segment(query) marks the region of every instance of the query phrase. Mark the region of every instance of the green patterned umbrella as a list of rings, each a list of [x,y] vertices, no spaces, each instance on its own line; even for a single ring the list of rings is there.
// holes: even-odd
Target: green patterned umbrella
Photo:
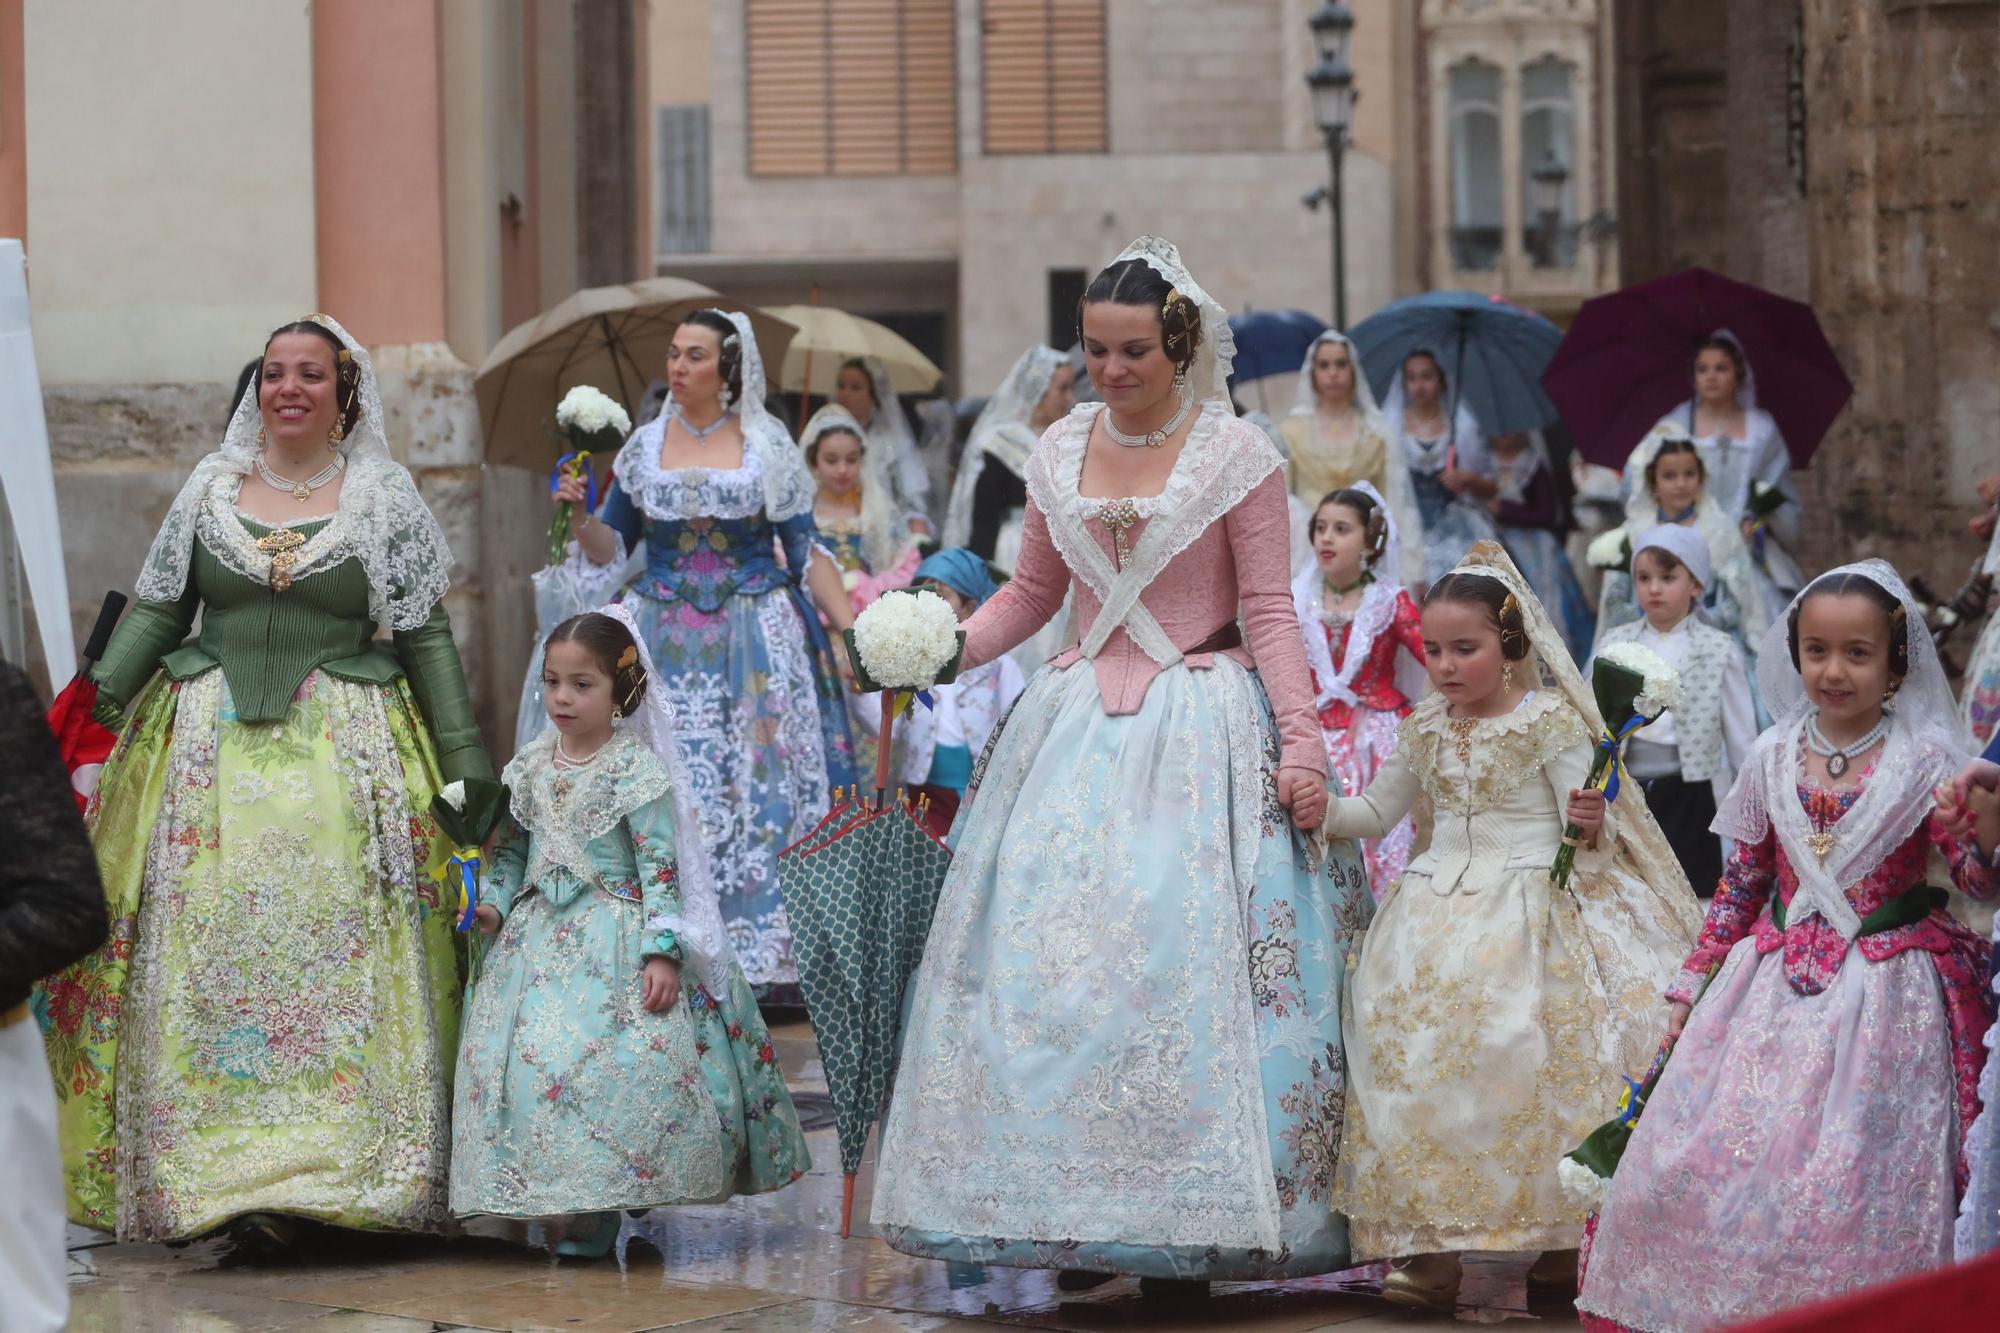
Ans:
[[[813,1024],[834,1108],[844,1179],[841,1235],[849,1235],[855,1182],[870,1130],[884,1106],[899,1050],[904,989],[917,967],[951,854],[925,827],[909,803],[899,798],[873,810],[850,801],[805,838],[780,854],[779,872],[804,998]],[[890,737],[885,723],[882,750],[886,755]]]

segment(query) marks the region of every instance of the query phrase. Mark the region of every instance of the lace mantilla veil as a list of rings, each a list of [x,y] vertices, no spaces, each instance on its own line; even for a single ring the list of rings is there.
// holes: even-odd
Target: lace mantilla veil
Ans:
[[[911,501],[917,499],[908,489],[918,476],[904,474],[905,460],[917,457],[918,442],[895,389],[890,369],[878,356],[861,357],[876,407],[863,435],[868,447],[864,460],[864,474],[869,485],[890,487],[890,496]]]
[[[847,410],[833,403],[816,410],[800,436],[799,449],[802,458],[821,436],[831,430],[847,430],[863,443],[863,460],[860,491],[860,521],[863,550],[871,572],[888,572],[902,559],[910,544],[907,524],[894,499],[893,469],[879,474],[870,464],[877,451],[890,447],[885,437],[868,433]]]
[[[767,519],[776,524],[812,511],[817,485],[785,427],[766,407],[767,380],[763,361],[748,317],[740,312],[715,310],[735,327],[741,359],[741,396],[732,406],[738,411],[747,462],[753,451],[761,473]],[[680,415],[681,407],[670,395],[660,415],[633,433],[616,457],[615,470],[629,498],[642,512],[661,522],[689,517],[670,504],[664,491],[679,491],[659,466],[659,453],[668,421]]]
[[[1422,522],[1402,455],[1397,431],[1379,405],[1362,366],[1360,354],[1350,338],[1341,331],[1329,329],[1318,335],[1307,349],[1299,375],[1290,416],[1304,418],[1317,431],[1317,398],[1313,383],[1313,362],[1319,347],[1333,342],[1348,348],[1354,381],[1352,405],[1361,429],[1373,433],[1384,445],[1383,485],[1377,502],[1385,504],[1399,527],[1420,535]],[[1400,547],[1393,566],[1405,583],[1413,587],[1422,584],[1424,564],[1420,541],[1413,541],[1406,549]]]
[[[1498,542],[1477,541],[1451,573],[1473,574],[1497,580],[1513,594],[1521,608],[1531,651],[1525,664],[1529,679],[1560,691],[1583,719],[1594,740],[1603,734],[1605,726],[1590,686],[1576,666],[1549,615]],[[1702,924],[1703,910],[1674,852],[1636,785],[1630,783],[1610,810],[1617,837],[1613,854],[1667,906],[1691,946]]]
[[[1335,668],[1322,619],[1325,586],[1316,560],[1299,574],[1292,585],[1295,608],[1303,633],[1307,661],[1318,687],[1317,704],[1321,709],[1338,700],[1352,706],[1360,703],[1352,688],[1352,680],[1367,661],[1377,639],[1393,625],[1401,586],[1392,575],[1378,574],[1367,586],[1352,619],[1347,645],[1340,666]],[[1401,565],[1401,528],[1394,510],[1372,484],[1363,481],[1350,488],[1368,495],[1385,516],[1386,532],[1384,547],[1371,566],[1371,571],[1396,571]],[[1424,693],[1428,677],[1404,656],[1398,652],[1395,671],[1397,686],[1412,703]]]
[[[378,383],[368,353],[331,316],[316,314],[306,317],[334,335],[358,369],[359,416],[339,449],[347,463],[335,516],[317,539],[300,548],[290,575],[294,583],[358,557],[368,578],[371,618],[395,631],[409,631],[422,625],[447,590],[452,559],[443,530],[422,499],[409,472],[390,456]],[[257,385],[252,383],[238,403],[218,448],[198,462],[171,506],[146,557],[134,591],[141,600],[171,603],[185,592],[196,537],[227,569],[260,583],[269,582],[271,558],[252,542],[235,511],[240,482],[255,469],[262,423]]]
[[[977,482],[990,457],[998,457],[1015,475],[1021,475],[1036,441],[1030,420],[1058,369],[1068,361],[1065,354],[1049,346],[1038,344],[1029,347],[1017,360],[976,419],[968,438],[949,498],[942,539],[943,547],[963,547],[970,538]]]
[[[623,730],[636,736],[658,759],[667,774],[675,824],[676,877],[681,901],[681,915],[650,917],[645,924],[649,931],[673,930],[688,960],[711,993],[725,993],[736,960],[720,910],[718,893],[699,810],[694,803],[695,789],[664,682],[655,667],[644,636],[627,608],[614,603],[597,608],[598,612],[620,623],[634,642],[648,686],[638,712],[620,724]]]
[[[1851,942],[1859,933],[1860,921],[1842,888],[1865,879],[1910,836],[1935,806],[1934,787],[1957,771],[1971,752],[1970,738],[1963,731],[1950,687],[1920,607],[1891,565],[1877,558],[1840,566],[1812,581],[1765,630],[1757,666],[1758,693],[1775,724],[1763,733],[1711,826],[1714,832],[1741,842],[1760,842],[1774,828],[1800,881],[1787,920],[1797,922],[1817,913]],[[1808,848],[1815,831],[1795,793],[1805,777],[1799,748],[1812,707],[1790,653],[1789,626],[1793,612],[1813,591],[1845,576],[1857,576],[1875,583],[1902,604],[1907,629],[1909,670],[1888,708],[1891,726],[1862,793],[1835,826],[1836,840],[1824,860]]]

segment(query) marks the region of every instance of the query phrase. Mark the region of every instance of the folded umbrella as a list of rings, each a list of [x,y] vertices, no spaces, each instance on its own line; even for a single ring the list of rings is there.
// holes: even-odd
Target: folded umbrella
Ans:
[[[1587,459],[1617,469],[1658,420],[1692,395],[1692,362],[1700,342],[1725,330],[1740,344],[1756,380],[1757,406],[1772,415],[1796,467],[1806,464],[1851,396],[1852,386],[1810,306],[1697,267],[1591,299],[1582,306],[1541,380]]]

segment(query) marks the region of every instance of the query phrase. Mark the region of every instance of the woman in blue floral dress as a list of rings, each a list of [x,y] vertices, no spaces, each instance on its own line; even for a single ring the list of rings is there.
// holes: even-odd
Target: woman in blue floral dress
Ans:
[[[582,522],[576,533],[577,588],[587,604],[608,600],[615,572],[642,538],[648,553],[644,570],[615,597],[631,611],[661,672],[660,683],[680,723],[725,920],[744,973],[768,1001],[796,997],[798,974],[777,877],[777,853],[827,814],[831,787],[853,781],[852,749],[837,665],[814,605],[838,634],[853,621],[837,567],[820,544],[812,515],[816,484],[786,430],[764,407],[765,377],[750,324],[744,315],[703,309],[675,333],[668,355],[669,399],[663,414],[636,431],[617,456],[614,481],[598,514]],[[557,500],[582,501],[583,483],[570,480],[556,491]]]

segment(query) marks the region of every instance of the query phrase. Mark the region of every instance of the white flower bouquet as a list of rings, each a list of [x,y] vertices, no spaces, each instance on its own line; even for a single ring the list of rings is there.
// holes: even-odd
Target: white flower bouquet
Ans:
[[[622,438],[632,429],[629,415],[618,401],[593,386],[579,385],[569,390],[558,404],[556,411],[556,423],[568,433],[590,437],[606,431],[613,431]]]
[[[1662,657],[1637,643],[1617,643],[1601,649],[1592,665],[1592,690],[1604,724],[1585,786],[1603,791],[1607,802],[1615,801],[1622,786],[1622,746],[1635,732],[1651,723],[1681,700],[1682,684],[1679,675]],[[1567,887],[1583,832],[1574,823],[1565,826],[1563,842],[1551,867],[1551,878],[1558,890]]]
[[[1609,571],[1613,570],[1622,571],[1629,570],[1632,558],[1630,537],[1626,529],[1621,526],[1607,531],[1591,541],[1586,549],[1586,560],[1591,567]]]
[[[593,386],[579,385],[569,390],[556,407],[556,426],[568,437],[573,449],[559,458],[551,474],[550,487],[552,494],[565,478],[581,475],[588,478],[586,505],[594,509],[596,501],[596,479],[589,462],[594,451],[612,452],[632,427],[628,413],[616,400]],[[559,565],[565,557],[573,523],[572,502],[559,502],[549,531],[549,565]]]
[[[952,608],[934,592],[899,590],[886,593],[862,611],[845,637],[857,683],[862,689],[891,691],[899,694],[923,691],[954,678],[965,640]]]

